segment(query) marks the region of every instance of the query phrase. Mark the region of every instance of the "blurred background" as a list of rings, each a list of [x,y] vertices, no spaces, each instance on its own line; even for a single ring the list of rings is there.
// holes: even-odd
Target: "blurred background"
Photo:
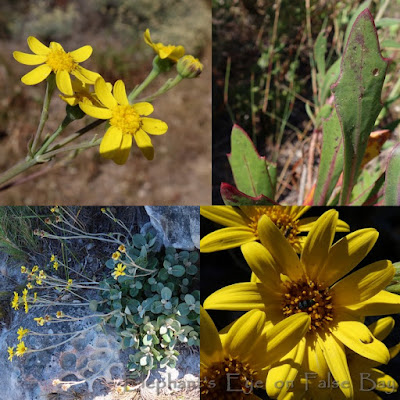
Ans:
[[[150,73],[154,52],[143,40],[143,32],[149,27],[153,41],[184,46],[187,53],[199,58],[204,65],[203,73],[199,78],[185,81],[153,102],[155,110],[152,117],[164,120],[170,128],[164,136],[152,137],[156,155],[153,161],[147,161],[135,146],[126,164],[122,167],[100,157],[98,147],[87,150],[76,157],[61,164],[51,163],[31,169],[24,175],[29,178],[22,184],[0,192],[0,205],[41,204],[71,204],[90,205],[97,204],[130,205],[205,204],[210,203],[211,191],[211,5],[209,0],[166,0],[160,1],[142,0],[19,0],[2,0],[0,4],[0,174],[26,156],[28,142],[39,121],[45,89],[45,82],[28,88],[19,79],[33,68],[15,62],[12,56],[14,50],[30,53],[26,41],[28,36],[33,35],[47,45],[52,41],[58,41],[68,52],[87,44],[93,46],[93,54],[83,66],[99,73],[110,83],[122,78],[129,92]],[[49,119],[43,133],[52,133],[65,116],[65,104],[56,93],[51,103]],[[67,135],[86,125],[91,119],[87,117],[71,124],[62,135]],[[164,76],[159,78],[144,92],[144,96],[154,92],[167,80]],[[105,131],[103,125],[85,135],[87,141],[95,135],[102,137]],[[176,76],[171,70],[169,77]]]
[[[345,32],[358,8],[363,5],[368,5],[376,23],[383,56],[391,59],[382,94],[384,108],[379,118],[378,129],[389,129],[391,133],[390,139],[385,145],[386,150],[400,139],[398,124],[400,119],[400,67],[399,63],[400,47],[400,0],[304,0],[300,1],[284,0],[213,0],[213,200],[213,204],[223,204],[220,194],[220,182],[234,184],[227,156],[231,149],[230,136],[233,124],[237,123],[248,133],[260,154],[278,165],[278,183],[276,200],[288,204],[298,204],[299,183],[304,167],[313,155],[310,171],[315,175],[317,171],[322,142],[321,134],[316,113],[324,105],[316,101],[314,76],[315,69],[314,45],[321,31],[327,37],[326,70],[342,55],[345,44]],[[316,137],[315,144],[310,146],[314,133]]]
[[[350,232],[360,229],[374,227],[379,233],[379,237],[375,245],[363,261],[359,264],[358,268],[366,266],[376,261],[387,259],[394,263],[400,261],[400,207],[335,207],[339,212],[339,217],[350,225]],[[235,249],[201,254],[201,304],[212,293],[221,288],[234,283],[250,281],[251,272],[239,248]],[[245,313],[239,312],[208,310],[219,330],[226,326]],[[400,354],[387,364],[377,368],[384,371],[400,382]],[[400,315],[393,315],[396,322],[395,327],[390,335],[384,342],[389,348],[400,342]],[[201,237],[223,227],[201,216]],[[303,217],[321,216],[328,209],[328,207],[311,207]],[[393,399],[398,398],[399,394],[386,395],[379,391],[381,399]],[[347,234],[338,232],[335,236],[334,243]],[[368,325],[380,317],[367,317],[366,321]],[[263,398],[269,398],[261,392],[256,394]]]

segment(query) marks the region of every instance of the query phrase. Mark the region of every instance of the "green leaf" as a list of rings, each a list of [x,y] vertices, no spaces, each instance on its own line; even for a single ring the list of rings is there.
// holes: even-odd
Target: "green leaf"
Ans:
[[[185,273],[185,268],[181,265],[174,265],[173,267],[172,265],[170,272],[173,276],[178,277],[182,277]]]
[[[161,291],[161,298],[164,300],[169,300],[172,296],[172,292],[170,288],[166,287],[164,287]]]
[[[349,22],[346,30],[344,39],[344,43],[347,43],[348,39],[352,29],[352,27],[356,20],[359,14],[365,10],[369,7],[372,1],[373,0],[366,0],[354,11],[352,17]]]
[[[155,301],[152,305],[151,308],[151,312],[155,314],[161,314],[164,309],[164,308],[163,304],[159,301]]]
[[[386,39],[388,40],[383,40],[381,43],[381,48],[388,48],[399,49],[400,47],[400,43],[398,41],[390,39]]]
[[[159,272],[158,274],[158,278],[163,281],[164,281],[168,280],[169,276],[169,275],[166,269],[162,268]]]
[[[325,56],[327,49],[327,39],[324,30],[321,30],[318,36],[314,46],[314,55],[318,72],[317,76],[318,78],[318,83],[320,87],[322,86],[325,76],[326,69]]]
[[[109,269],[113,269],[115,268],[115,264],[116,264],[114,260],[112,259],[110,259],[106,261],[105,266]]]
[[[196,301],[194,297],[190,294],[186,294],[184,298],[187,305],[188,303],[189,307],[190,305],[194,305]]]
[[[239,191],[238,189],[231,185],[223,182],[221,185],[220,192],[225,205],[235,206],[250,205],[270,205],[277,204],[273,200],[262,195],[256,196],[258,197],[253,197],[249,196],[244,193]]]
[[[320,91],[320,103],[323,104],[325,103],[327,99],[331,94],[331,85],[335,82],[336,82],[339,76],[340,70],[341,58],[337,60],[336,60],[334,64],[330,67],[325,75],[321,90]]]
[[[250,196],[258,196],[262,194],[270,198],[274,198],[275,194],[275,185],[270,176],[270,172],[267,167],[265,157],[260,157],[255,148],[253,143],[244,130],[237,125],[234,125],[231,136],[231,153],[228,157],[234,179],[238,190]]]
[[[197,266],[193,264],[189,265],[186,269],[187,274],[192,275],[196,275],[196,274],[198,270]]]
[[[350,205],[354,206],[363,205],[369,205],[369,203],[375,204],[378,193],[384,183],[385,178],[385,174],[381,170],[373,171],[367,170],[363,170],[360,175],[357,183],[354,187],[352,193],[351,201]]]
[[[342,60],[339,79],[331,88],[335,98],[335,105],[338,116],[341,123],[344,140],[344,174],[341,198],[341,204],[348,204],[365,151],[369,136],[382,107],[380,99],[387,66],[387,62],[381,57],[376,31],[371,13],[366,9],[356,19],[349,36]]]
[[[400,26],[400,19],[394,18],[381,18],[380,20],[376,22],[376,26],[378,29],[384,27]]]
[[[385,187],[384,204],[387,205],[400,205],[400,144],[397,144],[391,153],[386,171],[386,180]]]
[[[143,246],[145,246],[147,244],[144,236],[140,234],[137,234],[133,235],[133,243],[135,247],[140,248]]]
[[[89,304],[89,307],[91,311],[95,312],[97,311],[98,303],[96,300],[91,300]]]
[[[118,329],[122,324],[124,320],[122,316],[120,316],[122,315],[118,316],[115,323],[115,327]]]
[[[314,205],[326,205],[343,169],[343,142],[340,123],[335,109],[329,119],[323,121],[323,139],[321,157],[315,191],[314,200]]]

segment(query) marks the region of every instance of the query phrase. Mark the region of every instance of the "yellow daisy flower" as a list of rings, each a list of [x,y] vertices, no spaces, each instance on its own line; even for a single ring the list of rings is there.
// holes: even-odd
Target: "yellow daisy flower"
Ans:
[[[170,45],[165,45],[161,43],[154,43],[151,39],[149,28],[145,30],[144,37],[145,43],[149,45],[161,59],[168,59],[175,63],[185,54],[185,50],[183,46],[179,45],[178,46]]]
[[[64,315],[63,311],[57,311],[56,316],[56,318],[62,318],[65,314]]]
[[[14,347],[8,347],[8,349],[7,350],[9,355],[8,358],[9,361],[13,361],[12,360],[15,354],[14,351]]]
[[[258,310],[252,310],[219,332],[207,312],[201,306],[200,311],[201,342],[200,351],[200,387],[202,399],[223,399],[227,398],[248,399],[260,399],[252,393],[254,388],[260,388],[265,387],[266,374],[270,365],[292,349],[303,336],[308,329],[310,322],[310,318],[306,313],[296,314],[274,326],[266,323],[266,314]],[[226,392],[229,386],[235,392],[235,396]]]
[[[127,274],[123,271],[126,269],[126,266],[121,263],[119,263],[112,274],[115,279],[116,279],[120,276],[123,276]]]
[[[39,270],[39,266],[37,265],[35,265],[32,269],[32,273],[34,273]]]
[[[387,363],[389,359],[389,352],[384,344],[375,338],[365,325],[360,322],[361,316],[386,314],[400,312],[400,296],[382,290],[391,282],[395,271],[391,261],[385,260],[376,262],[349,274],[353,269],[369,252],[378,238],[378,232],[371,228],[358,230],[347,235],[332,246],[333,237],[337,228],[338,214],[336,210],[328,210],[316,221],[306,239],[300,258],[281,232],[270,218],[263,216],[258,223],[258,231],[261,243],[251,242],[245,244],[241,247],[244,257],[255,275],[252,282],[234,284],[219,290],[208,297],[203,305],[207,309],[238,310],[244,311],[259,309],[266,312],[268,320],[274,324],[296,313],[307,312],[311,318],[310,330],[305,336],[307,357],[299,356],[299,365],[303,362],[315,363],[322,357],[337,382],[349,382],[348,386],[340,388],[347,398],[353,398],[353,387],[344,349],[344,345],[362,356],[379,363]],[[270,397],[284,396],[274,383],[283,380],[282,376],[298,374],[283,358],[280,364],[270,370],[267,380],[267,391]],[[307,366],[304,370],[316,370]],[[287,354],[286,361],[291,358]]]
[[[122,243],[118,248],[119,251],[123,253],[127,252],[126,251],[126,248]]]
[[[202,216],[226,227],[218,230],[207,235],[201,239],[200,246],[201,251],[206,253],[238,247],[245,243],[255,241],[259,241],[259,229],[258,229],[260,218],[265,215],[272,221],[285,237],[295,250],[299,253],[307,236],[300,236],[301,233],[310,231],[318,217],[300,218],[311,207],[293,206],[243,206],[239,207],[225,206],[200,206],[200,212]],[[349,232],[349,226],[344,221],[338,220],[336,228],[336,232]]]
[[[21,340],[29,331],[29,329],[25,329],[21,326],[18,330],[17,332],[18,336],[18,340],[21,341]]]
[[[21,273],[23,274],[27,273],[27,270],[25,266],[21,266]]]
[[[19,308],[19,296],[17,292],[14,292],[14,295],[11,305],[13,309],[18,310]]]
[[[167,131],[168,127],[166,123],[160,120],[146,117],[154,111],[152,104],[146,102],[142,102],[130,105],[126,93],[125,86],[122,80],[118,80],[114,85],[112,93],[103,78],[99,77],[96,81],[95,86],[95,92],[99,100],[105,108],[101,108],[86,102],[79,102],[80,108],[87,114],[95,118],[104,119],[109,119],[110,126],[101,141],[100,148],[100,154],[104,157],[112,160],[116,163],[122,165],[127,161],[132,145],[132,139],[133,137],[145,157],[151,161],[154,157],[154,149],[150,138],[147,134],[158,135],[162,135]]]
[[[117,260],[119,259],[121,255],[119,251],[117,251],[112,254],[112,259]]]
[[[15,354],[19,357],[22,357],[24,353],[28,350],[23,341],[22,341],[17,345],[17,349]]]
[[[88,45],[79,48],[71,52],[66,52],[60,44],[52,41],[48,47],[31,35],[27,40],[29,47],[34,54],[28,54],[18,51],[14,51],[13,56],[19,62],[26,65],[40,65],[21,78],[22,82],[27,85],[34,85],[43,81],[53,72],[56,76],[56,83],[59,90],[66,95],[73,96],[73,89],[70,74],[73,75],[82,82],[90,84],[94,84],[95,80],[99,77],[99,74],[88,70],[78,64],[87,60],[90,56],[92,52],[92,47]]]
[[[45,321],[43,317],[37,317],[39,318],[34,318],[34,321],[36,321],[38,325],[39,326],[43,326],[45,322]]]

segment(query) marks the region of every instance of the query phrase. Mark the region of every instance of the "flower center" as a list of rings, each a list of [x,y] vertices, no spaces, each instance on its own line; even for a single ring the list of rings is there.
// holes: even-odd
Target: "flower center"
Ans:
[[[333,312],[332,297],[329,293],[329,289],[312,281],[299,281],[297,282],[285,282],[284,285],[286,289],[283,296],[282,307],[283,314],[287,317],[300,312],[305,312],[309,314],[311,319],[310,331],[325,330],[331,323],[333,319]]]
[[[235,358],[227,357],[221,362],[215,363],[204,371],[201,375],[200,383],[201,397],[202,399],[211,400],[218,400],[228,398],[234,400],[243,400],[248,398],[248,394],[251,393],[256,381],[256,376],[257,372],[250,368],[249,364],[244,364]]]
[[[46,63],[51,67],[54,72],[61,70],[65,70],[69,73],[75,69],[77,65],[74,61],[71,55],[60,49],[51,50],[51,51],[48,55]]]
[[[295,250],[299,252],[301,249],[300,245],[300,241],[298,237],[299,231],[299,221],[290,214],[285,207],[277,206],[270,206],[266,207],[259,206],[255,207],[252,207],[253,211],[253,215],[249,216],[251,220],[250,226],[258,237],[258,222],[262,215],[267,215],[278,228],[286,238]]]
[[[124,133],[129,133],[133,135],[141,126],[141,119],[138,113],[134,110],[133,106],[129,105],[118,105],[112,109],[112,116],[110,120],[110,124],[120,129]]]

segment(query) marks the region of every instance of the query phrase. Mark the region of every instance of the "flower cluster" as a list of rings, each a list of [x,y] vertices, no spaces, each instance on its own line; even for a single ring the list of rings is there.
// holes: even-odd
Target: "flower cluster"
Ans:
[[[397,391],[397,382],[374,367],[388,363],[400,350],[400,344],[390,349],[382,342],[393,328],[394,320],[390,317],[382,318],[368,327],[363,322],[365,317],[389,314],[400,312],[400,296],[384,290],[392,280],[395,270],[390,260],[382,260],[353,271],[373,247],[378,238],[378,232],[372,228],[361,229],[348,234],[333,244],[335,232],[349,230],[348,225],[339,219],[337,210],[328,210],[318,218],[305,220],[298,217],[307,209],[276,206],[266,207],[201,207],[201,215],[228,227],[206,235],[201,242],[201,251],[210,252],[239,246],[252,273],[250,281],[223,287],[206,298],[203,305],[201,327],[201,394],[205,399],[222,398],[226,396],[228,373],[238,374],[236,380],[238,396],[251,393],[253,399],[259,398],[253,393],[252,388],[263,388],[270,398],[286,399],[331,399],[335,398],[360,399],[366,393],[360,392],[360,373],[370,373],[369,390]],[[219,332],[205,310],[247,311],[242,317]],[[336,384],[322,389],[320,384],[331,380]],[[307,236],[299,236],[299,232],[308,232]]]
[[[29,48],[34,54],[29,54],[14,50],[13,56],[19,62],[26,65],[39,65],[20,79],[25,85],[34,85],[48,79],[48,84],[53,81],[62,94],[61,97],[70,107],[80,107],[72,113],[77,118],[83,117],[82,111],[86,114],[100,120],[108,120],[109,126],[100,144],[100,154],[105,158],[111,159],[117,164],[124,164],[127,160],[134,140],[145,157],[149,160],[154,159],[154,148],[149,135],[161,135],[167,132],[168,127],[166,123],[158,119],[148,117],[155,110],[149,102],[142,102],[132,103],[133,96],[128,98],[124,82],[118,79],[114,85],[105,81],[99,74],[79,65],[90,58],[93,50],[91,46],[86,45],[68,53],[58,42],[52,42],[47,46],[31,35],[27,40]],[[185,56],[184,46],[165,45],[161,43],[154,43],[151,38],[149,28],[144,35],[144,41],[156,52],[156,57],[153,63],[154,74],[150,74],[152,80],[160,73],[168,70],[178,62],[177,69],[179,79],[197,77],[201,72],[203,67],[199,60],[191,56]],[[141,91],[149,83],[142,84]]]

